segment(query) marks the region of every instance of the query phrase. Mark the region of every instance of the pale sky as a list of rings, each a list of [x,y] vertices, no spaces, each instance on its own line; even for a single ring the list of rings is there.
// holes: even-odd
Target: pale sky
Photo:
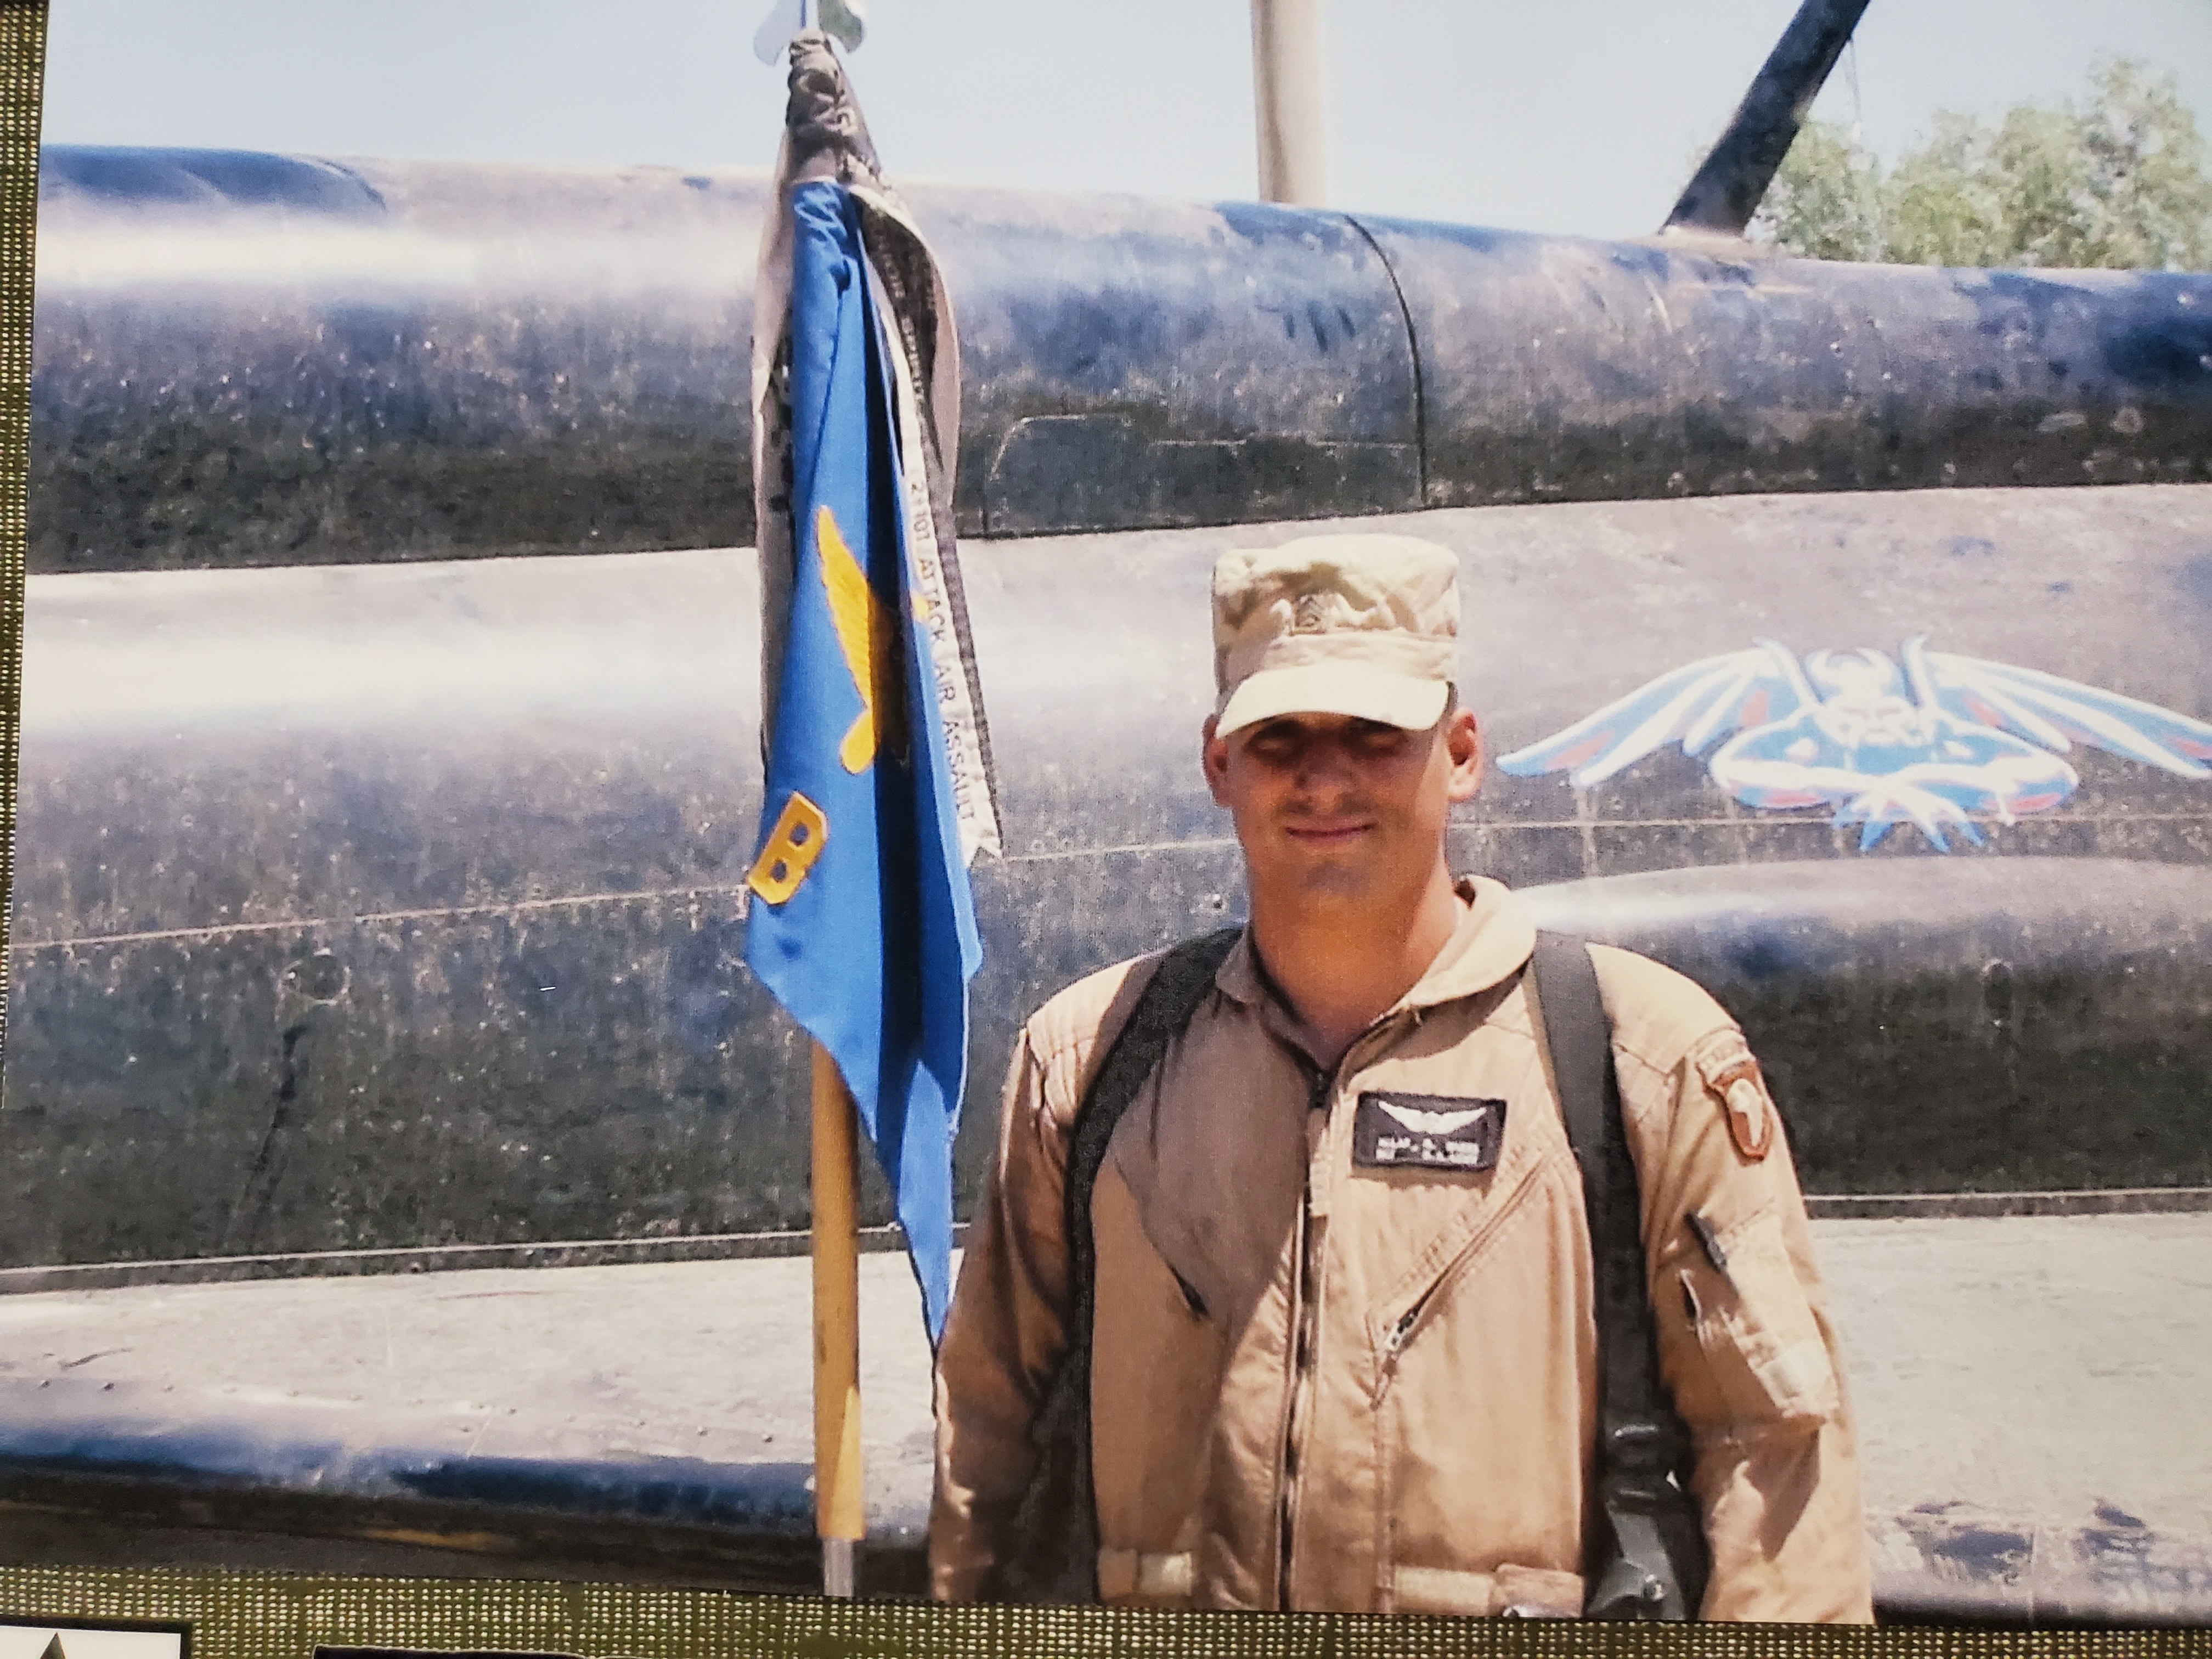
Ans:
[[[45,118],[49,143],[232,147],[320,155],[606,165],[767,166],[781,119],[782,80],[749,50],[767,0],[59,0],[52,15]],[[1625,237],[1654,231],[1795,9],[1794,0],[1323,0],[1330,204],[1375,212],[1517,228]],[[1246,0],[868,0],[870,35],[850,69],[888,172],[896,179],[1207,199],[1249,198],[1255,190]],[[2212,0],[1871,0],[1853,53],[1838,66],[1814,113],[1861,127],[1869,147],[1893,158],[1945,107],[1993,117],[2016,101],[2081,95],[2100,58],[2128,55],[2176,76],[2203,131],[2212,139]]]

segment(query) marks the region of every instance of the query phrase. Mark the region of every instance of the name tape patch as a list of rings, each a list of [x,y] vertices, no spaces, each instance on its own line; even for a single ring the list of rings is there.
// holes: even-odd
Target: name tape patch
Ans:
[[[1414,1168],[1479,1173],[1496,1166],[1500,1152],[1506,1106],[1503,1100],[1370,1091],[1359,1095],[1353,1124],[1353,1162],[1356,1166],[1373,1168]]]

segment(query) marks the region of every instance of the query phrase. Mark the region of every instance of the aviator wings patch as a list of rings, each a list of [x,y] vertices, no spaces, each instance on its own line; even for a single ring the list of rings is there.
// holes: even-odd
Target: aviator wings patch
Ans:
[[[1367,1091],[1358,1097],[1353,1124],[1352,1160],[1355,1167],[1423,1169],[1476,1173],[1494,1167],[1499,1156],[1505,1111],[1504,1100]]]

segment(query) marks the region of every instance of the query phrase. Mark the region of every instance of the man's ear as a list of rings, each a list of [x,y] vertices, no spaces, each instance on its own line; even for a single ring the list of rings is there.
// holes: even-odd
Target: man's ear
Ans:
[[[1218,716],[1208,715],[1202,726],[1201,766],[1209,790],[1217,804],[1225,808],[1228,805],[1224,794],[1229,757],[1229,741],[1216,735]]]
[[[1448,787],[1449,799],[1455,802],[1471,800],[1478,793],[1486,757],[1480,727],[1472,710],[1456,707],[1445,719],[1443,736],[1451,770]]]

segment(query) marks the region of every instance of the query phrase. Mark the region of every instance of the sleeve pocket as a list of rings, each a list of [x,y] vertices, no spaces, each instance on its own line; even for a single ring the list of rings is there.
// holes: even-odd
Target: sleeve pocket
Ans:
[[[1746,1423],[1815,1422],[1833,1416],[1840,1406],[1839,1389],[1828,1349],[1802,1285],[1791,1265],[1777,1218],[1762,1213],[1717,1237],[1727,1264],[1725,1272],[1694,1257],[1681,1270],[1699,1349],[1731,1417]]]

